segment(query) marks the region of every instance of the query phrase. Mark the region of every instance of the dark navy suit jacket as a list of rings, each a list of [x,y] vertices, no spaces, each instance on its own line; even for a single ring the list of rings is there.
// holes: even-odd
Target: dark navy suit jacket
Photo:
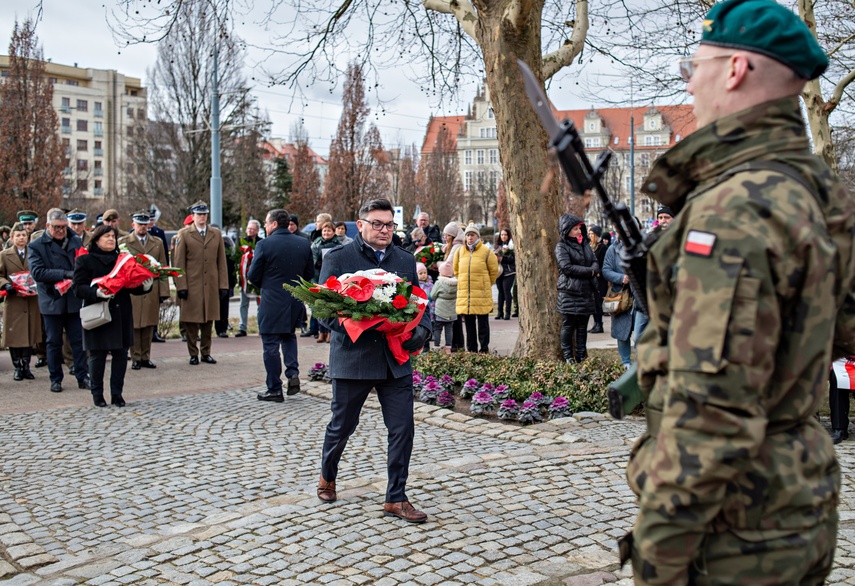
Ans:
[[[259,334],[274,334],[293,333],[302,320],[303,311],[302,302],[296,299],[286,290],[282,288],[283,283],[298,284],[300,276],[310,281],[314,273],[313,255],[308,240],[290,233],[286,228],[279,228],[266,238],[257,243],[247,276],[249,281],[261,290],[261,300],[258,311]]]
[[[71,229],[67,227],[65,246],[53,239],[47,230],[40,236],[29,243],[28,265],[33,279],[37,285],[38,301],[41,314],[46,315],[59,315],[67,313],[75,313],[80,311],[82,301],[70,291],[63,295],[56,290],[55,284],[65,279],[65,272],[74,270],[76,261],[77,250],[82,247],[82,241]]]
[[[332,330],[330,349],[330,377],[340,379],[370,379],[379,380],[388,379],[390,370],[392,377],[397,378],[412,374],[412,364],[409,360],[402,365],[396,361],[389,350],[382,333],[372,330],[365,331],[354,344],[337,319],[323,320],[324,325]],[[396,274],[414,284],[418,284],[415,259],[412,254],[392,244],[386,250],[382,263],[378,265],[374,252],[358,234],[351,243],[332,250],[325,256],[319,282],[323,283],[331,276],[336,276],[357,271],[379,268]],[[431,326],[429,312],[425,311],[420,324],[430,330]]]

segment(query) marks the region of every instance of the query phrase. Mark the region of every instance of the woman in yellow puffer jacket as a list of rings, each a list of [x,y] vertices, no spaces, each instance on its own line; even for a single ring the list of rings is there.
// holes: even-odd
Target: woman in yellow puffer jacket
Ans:
[[[496,255],[480,241],[480,232],[474,224],[469,224],[464,232],[465,244],[455,252],[453,261],[454,273],[458,280],[456,307],[458,315],[463,316],[466,332],[467,351],[477,352],[480,342],[480,352],[488,354],[490,341],[489,316],[493,310],[492,286],[498,277],[498,261]]]

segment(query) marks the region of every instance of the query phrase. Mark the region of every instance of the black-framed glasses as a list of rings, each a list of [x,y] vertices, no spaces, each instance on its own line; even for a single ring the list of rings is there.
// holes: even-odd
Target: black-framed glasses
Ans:
[[[395,231],[398,225],[394,222],[386,223],[381,222],[377,220],[371,221],[364,219],[360,220],[370,225],[372,229],[378,232],[382,231],[384,227],[389,231]]]
[[[49,223],[48,228],[52,230],[59,230],[64,229],[66,228],[66,224],[54,225],[55,224],[50,224]]]

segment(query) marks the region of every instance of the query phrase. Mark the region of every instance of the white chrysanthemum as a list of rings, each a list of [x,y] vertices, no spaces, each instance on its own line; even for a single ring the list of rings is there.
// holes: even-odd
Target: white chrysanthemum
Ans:
[[[159,268],[163,265],[158,261],[152,256],[148,254],[143,255],[148,259],[153,266]]]

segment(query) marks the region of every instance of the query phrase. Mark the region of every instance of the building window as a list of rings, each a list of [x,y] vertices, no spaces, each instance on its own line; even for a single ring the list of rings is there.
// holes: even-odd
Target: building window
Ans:
[[[78,119],[76,122],[76,127],[77,131],[85,132],[88,131],[88,121],[86,120],[82,120]]]
[[[62,97],[61,100],[61,106],[64,111],[66,111],[70,110],[70,98],[66,97]]]
[[[84,179],[78,179],[77,182],[77,190],[83,192],[89,191],[88,190],[88,180]]]
[[[657,129],[657,124],[656,120],[649,120],[648,123],[648,129],[653,130]]]
[[[651,136],[647,135],[649,136],[645,136],[645,140],[644,142],[645,146],[657,146],[661,145],[661,135],[655,135]]]
[[[596,148],[601,146],[601,142],[600,137],[590,137],[585,139],[585,148]]]
[[[88,160],[82,159],[78,159],[77,162],[77,170],[80,171],[87,171],[88,169]]]
[[[498,149],[490,149],[489,152],[489,163],[492,164],[498,164]]]
[[[61,122],[62,127],[66,127],[70,128],[70,118],[63,118],[62,117]]]
[[[588,125],[588,129],[591,133],[592,132],[596,131],[596,123],[594,122],[590,122]]]
[[[79,86],[79,82],[74,80],[67,80],[66,83],[67,85],[74,86]]]
[[[471,187],[472,173],[471,171],[465,171],[464,174],[464,189],[465,191],[469,191]]]
[[[137,118],[141,120],[144,120],[145,118],[145,113],[144,109],[138,108],[137,111]]]
[[[134,108],[132,107],[128,107],[127,110],[127,117],[130,118],[134,118]]]
[[[472,163],[472,151],[470,150],[465,150],[464,153],[464,164],[469,165],[473,164]]]
[[[491,106],[488,110],[488,119],[494,119],[494,111],[492,107]]]
[[[138,91],[136,90],[130,90],[130,95],[132,96],[136,96],[138,95]]]
[[[99,121],[95,121],[94,124],[93,130],[95,135],[98,136],[103,136],[103,123]]]
[[[94,149],[102,149],[102,141],[94,141]]]
[[[100,160],[95,160],[94,163],[94,169],[102,169],[102,161]]]
[[[79,100],[79,98],[76,102],[77,105],[76,108],[79,112],[84,112],[88,111],[88,101],[86,100]]]
[[[497,171],[490,171],[489,178],[490,176],[490,184],[494,189],[498,187],[499,179],[499,172]]]
[[[101,189],[102,185],[102,181],[100,180],[95,180],[94,183],[94,188],[97,189]]]
[[[480,149],[476,151],[476,164],[481,165],[485,164],[485,151]]]
[[[649,153],[642,153],[641,156],[641,166],[645,168],[650,166],[650,157]]]
[[[88,141],[86,140],[77,140],[77,151],[79,152],[84,151],[88,151]]]
[[[134,137],[133,136],[134,130],[132,126],[128,126],[127,129],[127,136],[130,138]]]
[[[102,111],[102,102],[96,101],[93,104],[94,110],[97,111]]]

